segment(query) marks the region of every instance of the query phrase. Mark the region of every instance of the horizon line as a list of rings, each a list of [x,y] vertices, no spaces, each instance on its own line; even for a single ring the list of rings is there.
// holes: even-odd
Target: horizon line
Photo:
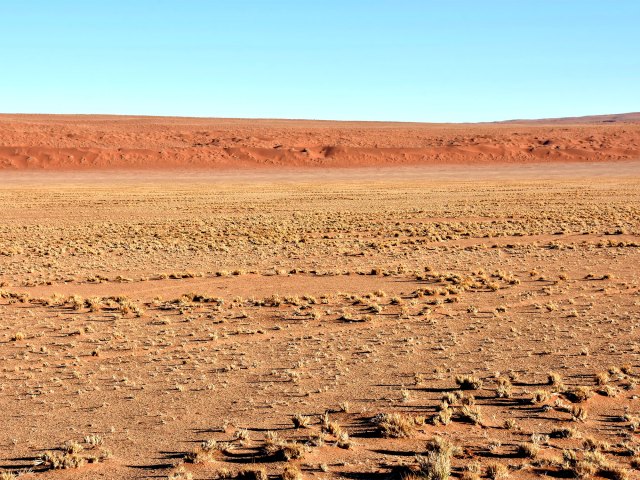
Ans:
[[[111,113],[66,113],[0,112],[0,116],[37,116],[98,117],[111,117],[156,118],[196,119],[227,120],[285,121],[314,122],[351,123],[387,123],[410,124],[451,124],[456,125],[479,124],[510,123],[545,121],[592,119],[615,117],[622,117],[636,115],[640,116],[640,111],[628,111],[628,112],[565,116],[555,117],[527,117],[481,121],[424,121],[402,120],[371,120],[349,119],[306,118],[284,117],[240,117],[185,115],[163,115],[141,114]]]

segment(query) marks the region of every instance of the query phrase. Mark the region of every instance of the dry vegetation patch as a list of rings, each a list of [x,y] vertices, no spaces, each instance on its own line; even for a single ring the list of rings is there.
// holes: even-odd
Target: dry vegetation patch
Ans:
[[[640,464],[640,373],[638,332],[640,313],[640,184],[634,178],[566,181],[321,183],[286,185],[263,183],[237,186],[220,184],[142,185],[123,190],[116,185],[0,188],[0,386],[2,477],[81,478],[236,478],[297,480],[301,478],[501,478],[572,477],[633,478]]]

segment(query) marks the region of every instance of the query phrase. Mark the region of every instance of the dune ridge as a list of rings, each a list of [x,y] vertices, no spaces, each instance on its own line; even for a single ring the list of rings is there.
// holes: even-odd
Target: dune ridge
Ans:
[[[640,122],[636,113],[627,115],[586,117],[565,122],[561,119],[483,124],[432,124],[377,122],[343,122],[300,120],[268,120],[88,115],[0,115],[0,170],[170,169],[179,168],[229,169],[295,167],[352,167],[414,165],[479,165],[504,163],[517,164],[549,162],[601,162],[640,159]]]

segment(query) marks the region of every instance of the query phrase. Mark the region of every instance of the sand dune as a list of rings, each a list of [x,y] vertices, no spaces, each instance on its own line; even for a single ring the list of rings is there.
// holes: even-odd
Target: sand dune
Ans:
[[[35,169],[39,170],[197,168],[344,167],[469,164],[564,162],[597,162],[640,159],[640,122],[636,114],[573,119],[486,124],[439,124],[286,120],[219,119],[88,115],[0,115],[0,169]]]

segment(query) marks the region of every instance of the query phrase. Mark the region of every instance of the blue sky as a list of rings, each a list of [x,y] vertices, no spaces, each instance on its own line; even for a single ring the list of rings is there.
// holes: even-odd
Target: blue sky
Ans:
[[[95,113],[232,117],[300,118],[420,121],[480,121],[640,111],[640,0],[425,0],[421,1],[203,0],[0,0],[0,112]]]

